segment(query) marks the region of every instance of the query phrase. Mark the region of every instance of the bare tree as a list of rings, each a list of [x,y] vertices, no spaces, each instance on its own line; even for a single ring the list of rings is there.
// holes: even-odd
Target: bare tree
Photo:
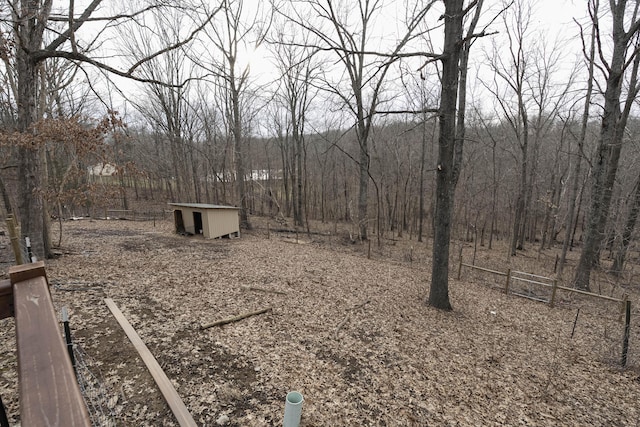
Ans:
[[[290,179],[294,222],[297,226],[303,226],[303,207],[305,203],[305,173],[306,155],[305,132],[307,117],[311,103],[318,91],[314,83],[318,78],[321,68],[319,61],[313,54],[313,49],[309,47],[311,34],[307,33],[302,36],[302,46],[296,46],[296,41],[300,41],[301,37],[295,34],[296,28],[288,21],[281,24],[281,28],[277,30],[276,37],[272,44],[275,56],[276,64],[281,76],[280,81],[280,87],[276,89],[275,100],[282,104],[286,112],[286,131],[285,142],[290,140],[291,144],[286,144],[285,151],[289,153],[289,158],[282,158],[285,174],[283,178],[287,182],[287,174]],[[289,190],[285,188],[286,198],[289,199]]]
[[[248,49],[252,46],[257,47],[263,42],[270,21],[260,6],[254,11],[247,9],[243,0],[222,0],[222,15],[221,19],[211,23],[204,35],[202,49],[208,47],[205,55],[199,51],[193,51],[192,59],[213,77],[213,84],[217,86],[219,106],[226,123],[227,136],[231,138],[233,143],[233,156],[238,202],[240,206],[240,221],[243,228],[251,228],[248,217],[250,202],[247,180],[248,167],[247,162],[248,151],[247,147],[248,131],[247,126],[251,117],[246,108],[254,108],[247,104],[256,100],[249,88],[250,82],[250,64],[241,64],[239,56],[242,49]]]
[[[550,46],[543,35],[532,30],[532,3],[528,0],[518,0],[508,3],[503,1],[506,11],[503,15],[503,22],[506,39],[504,46],[494,43],[493,50],[489,59],[489,67],[494,74],[492,83],[482,82],[486,89],[492,94],[503,119],[510,129],[516,143],[514,157],[518,163],[518,184],[513,219],[509,254],[516,255],[516,249],[523,249],[527,235],[531,241],[535,240],[536,226],[532,206],[536,198],[534,193],[538,171],[541,146],[552,130],[558,114],[567,102],[567,95],[572,84],[572,78],[562,84],[558,84],[555,79],[561,57],[561,51],[557,42]]]
[[[435,123],[437,119],[436,111],[431,107],[437,104],[437,100],[439,88],[436,83],[428,80],[421,74],[417,74],[409,69],[401,71],[400,75],[403,88],[407,98],[407,114],[414,116],[413,112],[416,112],[419,118],[420,140],[420,159],[418,169],[418,181],[417,233],[419,242],[423,242],[424,230],[424,220],[426,215],[425,198],[426,194],[425,181],[425,176],[427,172],[427,154],[433,155],[432,151],[427,150],[435,144],[430,144],[435,140],[436,128]]]
[[[513,131],[519,148],[520,156],[519,161],[520,171],[518,191],[515,206],[514,218],[510,249],[510,255],[516,255],[516,249],[522,249],[521,236],[524,237],[524,230],[527,184],[530,151],[529,146],[530,131],[529,133],[530,122],[526,96],[528,65],[529,58],[524,47],[526,36],[529,30],[531,16],[529,3],[520,0],[516,5],[513,15],[513,21],[510,26],[508,13],[503,15],[503,19],[508,42],[508,50],[507,61],[503,60],[498,48],[494,45],[493,56],[489,63],[494,76],[493,86],[485,85],[493,95],[503,114]],[[516,98],[515,109],[511,108],[509,101],[510,97],[504,91],[510,91]],[[500,84],[500,81],[507,84]]]
[[[74,8],[74,2],[70,3],[67,9],[57,9],[53,12],[53,0],[8,0],[2,21],[10,26],[15,44],[9,61],[15,70],[17,94],[16,102],[17,112],[16,130],[26,137],[33,134],[33,125],[38,119],[38,99],[40,64],[52,57],[85,63],[125,77],[146,81],[137,74],[139,66],[153,58],[188,43],[203,26],[202,22],[192,24],[192,31],[177,43],[163,47],[144,58],[135,58],[128,67],[116,68],[85,51],[85,47],[92,44],[93,30],[84,35],[80,31],[88,21],[104,27],[96,33],[103,38],[108,27],[127,21],[138,23],[147,11],[162,8],[186,8],[183,2],[178,6],[169,2],[150,2],[136,10],[105,16],[98,13],[103,0],[93,0],[79,13]],[[20,197],[19,214],[22,235],[31,237],[34,252],[39,259],[49,254],[48,221],[43,200],[39,193],[42,186],[42,160],[40,151],[31,149],[26,144],[18,149],[18,163],[20,170],[18,190]],[[213,14],[201,17],[205,23],[212,19]]]
[[[622,273],[628,250],[640,211],[640,175],[635,184],[634,190],[629,198],[630,200],[630,206],[629,210],[622,234],[622,238],[614,257],[612,266],[610,270],[615,276],[620,276]]]
[[[557,270],[558,277],[562,277],[567,253],[572,239],[572,235],[577,219],[575,213],[579,187],[581,176],[582,161],[584,156],[584,144],[586,139],[594,82],[594,73],[596,49],[596,27],[599,0],[595,0],[588,3],[591,15],[595,18],[592,23],[588,47],[586,43],[584,33],[581,27],[581,31],[583,44],[583,54],[587,64],[587,85],[581,122],[580,132],[577,138],[577,145],[576,150],[573,154],[574,161],[568,203],[568,210],[565,225],[565,234],[561,254],[558,261]]]
[[[454,195],[460,171],[464,130],[464,120],[458,114],[458,108],[464,109],[466,104],[465,97],[466,91],[459,86],[467,80],[460,75],[467,72],[461,66],[466,64],[471,44],[477,36],[474,32],[480,15],[482,0],[470,2],[465,9],[463,0],[445,1],[445,12],[443,16],[445,24],[444,48],[440,59],[442,66],[441,88],[439,116],[438,162],[436,176],[436,203],[434,219],[434,234],[432,276],[428,304],[438,309],[451,310],[448,289],[448,265]],[[465,36],[464,21],[465,15],[475,7],[475,13]],[[456,127],[456,117],[459,123]]]
[[[375,115],[381,102],[387,74],[394,63],[407,54],[404,50],[408,43],[420,35],[419,27],[435,1],[429,1],[424,7],[416,7],[409,16],[405,32],[388,52],[378,51],[368,46],[374,23],[383,5],[381,0],[359,0],[355,3],[343,1],[317,0],[304,1],[308,8],[297,7],[289,14],[282,12],[287,18],[297,23],[304,29],[313,33],[320,43],[311,47],[320,51],[327,51],[334,54],[344,69],[347,85],[343,85],[330,79],[325,79],[322,86],[340,99],[346,109],[353,117],[353,124],[359,148],[357,159],[359,174],[358,211],[359,238],[367,240],[368,218],[368,192],[370,159],[369,155],[370,135]],[[433,56],[425,52],[424,56]]]
[[[163,83],[150,83],[145,85],[138,96],[122,92],[123,96],[141,113],[152,127],[162,133],[162,138],[158,138],[159,144],[168,143],[171,176],[175,179],[176,193],[185,199],[199,201],[198,180],[194,178],[197,164],[194,160],[194,146],[189,141],[188,132],[196,117],[191,110],[190,105],[194,73],[193,65],[182,49],[174,49],[139,66],[139,74],[150,80]],[[151,27],[159,39],[177,43],[181,38],[180,32],[186,17],[177,11],[152,11],[147,19],[145,30],[138,27],[125,26],[121,28],[123,51],[132,57],[145,57],[157,50],[159,41],[151,37],[148,31]]]
[[[573,282],[577,289],[589,290],[590,275],[594,265],[599,259],[599,249],[604,237],[604,231],[608,218],[612,193],[623,143],[624,130],[634,101],[640,89],[637,79],[640,62],[638,35],[640,28],[640,20],[638,16],[639,3],[635,2],[632,13],[627,13],[627,0],[611,0],[609,4],[612,22],[612,47],[610,60],[604,57],[605,48],[596,6],[592,8],[591,15],[596,31],[597,48],[600,62],[598,68],[604,75],[606,82],[602,112],[602,119],[597,150],[592,166],[592,180],[591,199],[583,248]],[[625,76],[628,80],[626,97],[622,100]]]

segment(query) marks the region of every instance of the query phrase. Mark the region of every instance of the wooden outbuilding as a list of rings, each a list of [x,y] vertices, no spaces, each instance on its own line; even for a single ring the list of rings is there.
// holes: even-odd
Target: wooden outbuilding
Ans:
[[[207,238],[231,237],[233,235],[240,237],[239,216],[239,208],[230,206],[195,203],[168,203],[173,208],[175,228],[176,233],[200,234]]]

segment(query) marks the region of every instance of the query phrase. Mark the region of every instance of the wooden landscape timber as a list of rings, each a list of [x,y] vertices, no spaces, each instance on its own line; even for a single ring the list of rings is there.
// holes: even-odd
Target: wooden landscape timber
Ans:
[[[25,426],[91,426],[91,421],[72,366],[67,349],[60,332],[50,293],[43,262],[10,267],[9,272],[11,287],[9,292],[4,281],[0,287],[2,291],[0,301],[3,305],[0,311],[4,317],[14,311],[15,317],[20,397],[20,423]]]
[[[150,372],[181,427],[195,427],[197,426],[193,418],[172,384],[153,355],[112,299],[106,297],[105,302],[131,342],[134,346]]]

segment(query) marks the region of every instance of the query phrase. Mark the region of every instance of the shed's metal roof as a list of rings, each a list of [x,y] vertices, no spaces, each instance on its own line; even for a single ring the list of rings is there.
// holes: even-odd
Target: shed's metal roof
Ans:
[[[194,203],[167,203],[171,206],[178,207],[192,208],[197,209],[228,209],[239,210],[240,208],[232,206],[216,205],[212,204]]]

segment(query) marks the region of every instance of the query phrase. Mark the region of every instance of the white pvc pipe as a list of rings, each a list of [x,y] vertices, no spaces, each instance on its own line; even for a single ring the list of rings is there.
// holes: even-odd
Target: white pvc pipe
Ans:
[[[300,423],[302,407],[304,399],[301,393],[296,391],[292,391],[287,394],[286,397],[283,426],[284,427],[298,427]]]

